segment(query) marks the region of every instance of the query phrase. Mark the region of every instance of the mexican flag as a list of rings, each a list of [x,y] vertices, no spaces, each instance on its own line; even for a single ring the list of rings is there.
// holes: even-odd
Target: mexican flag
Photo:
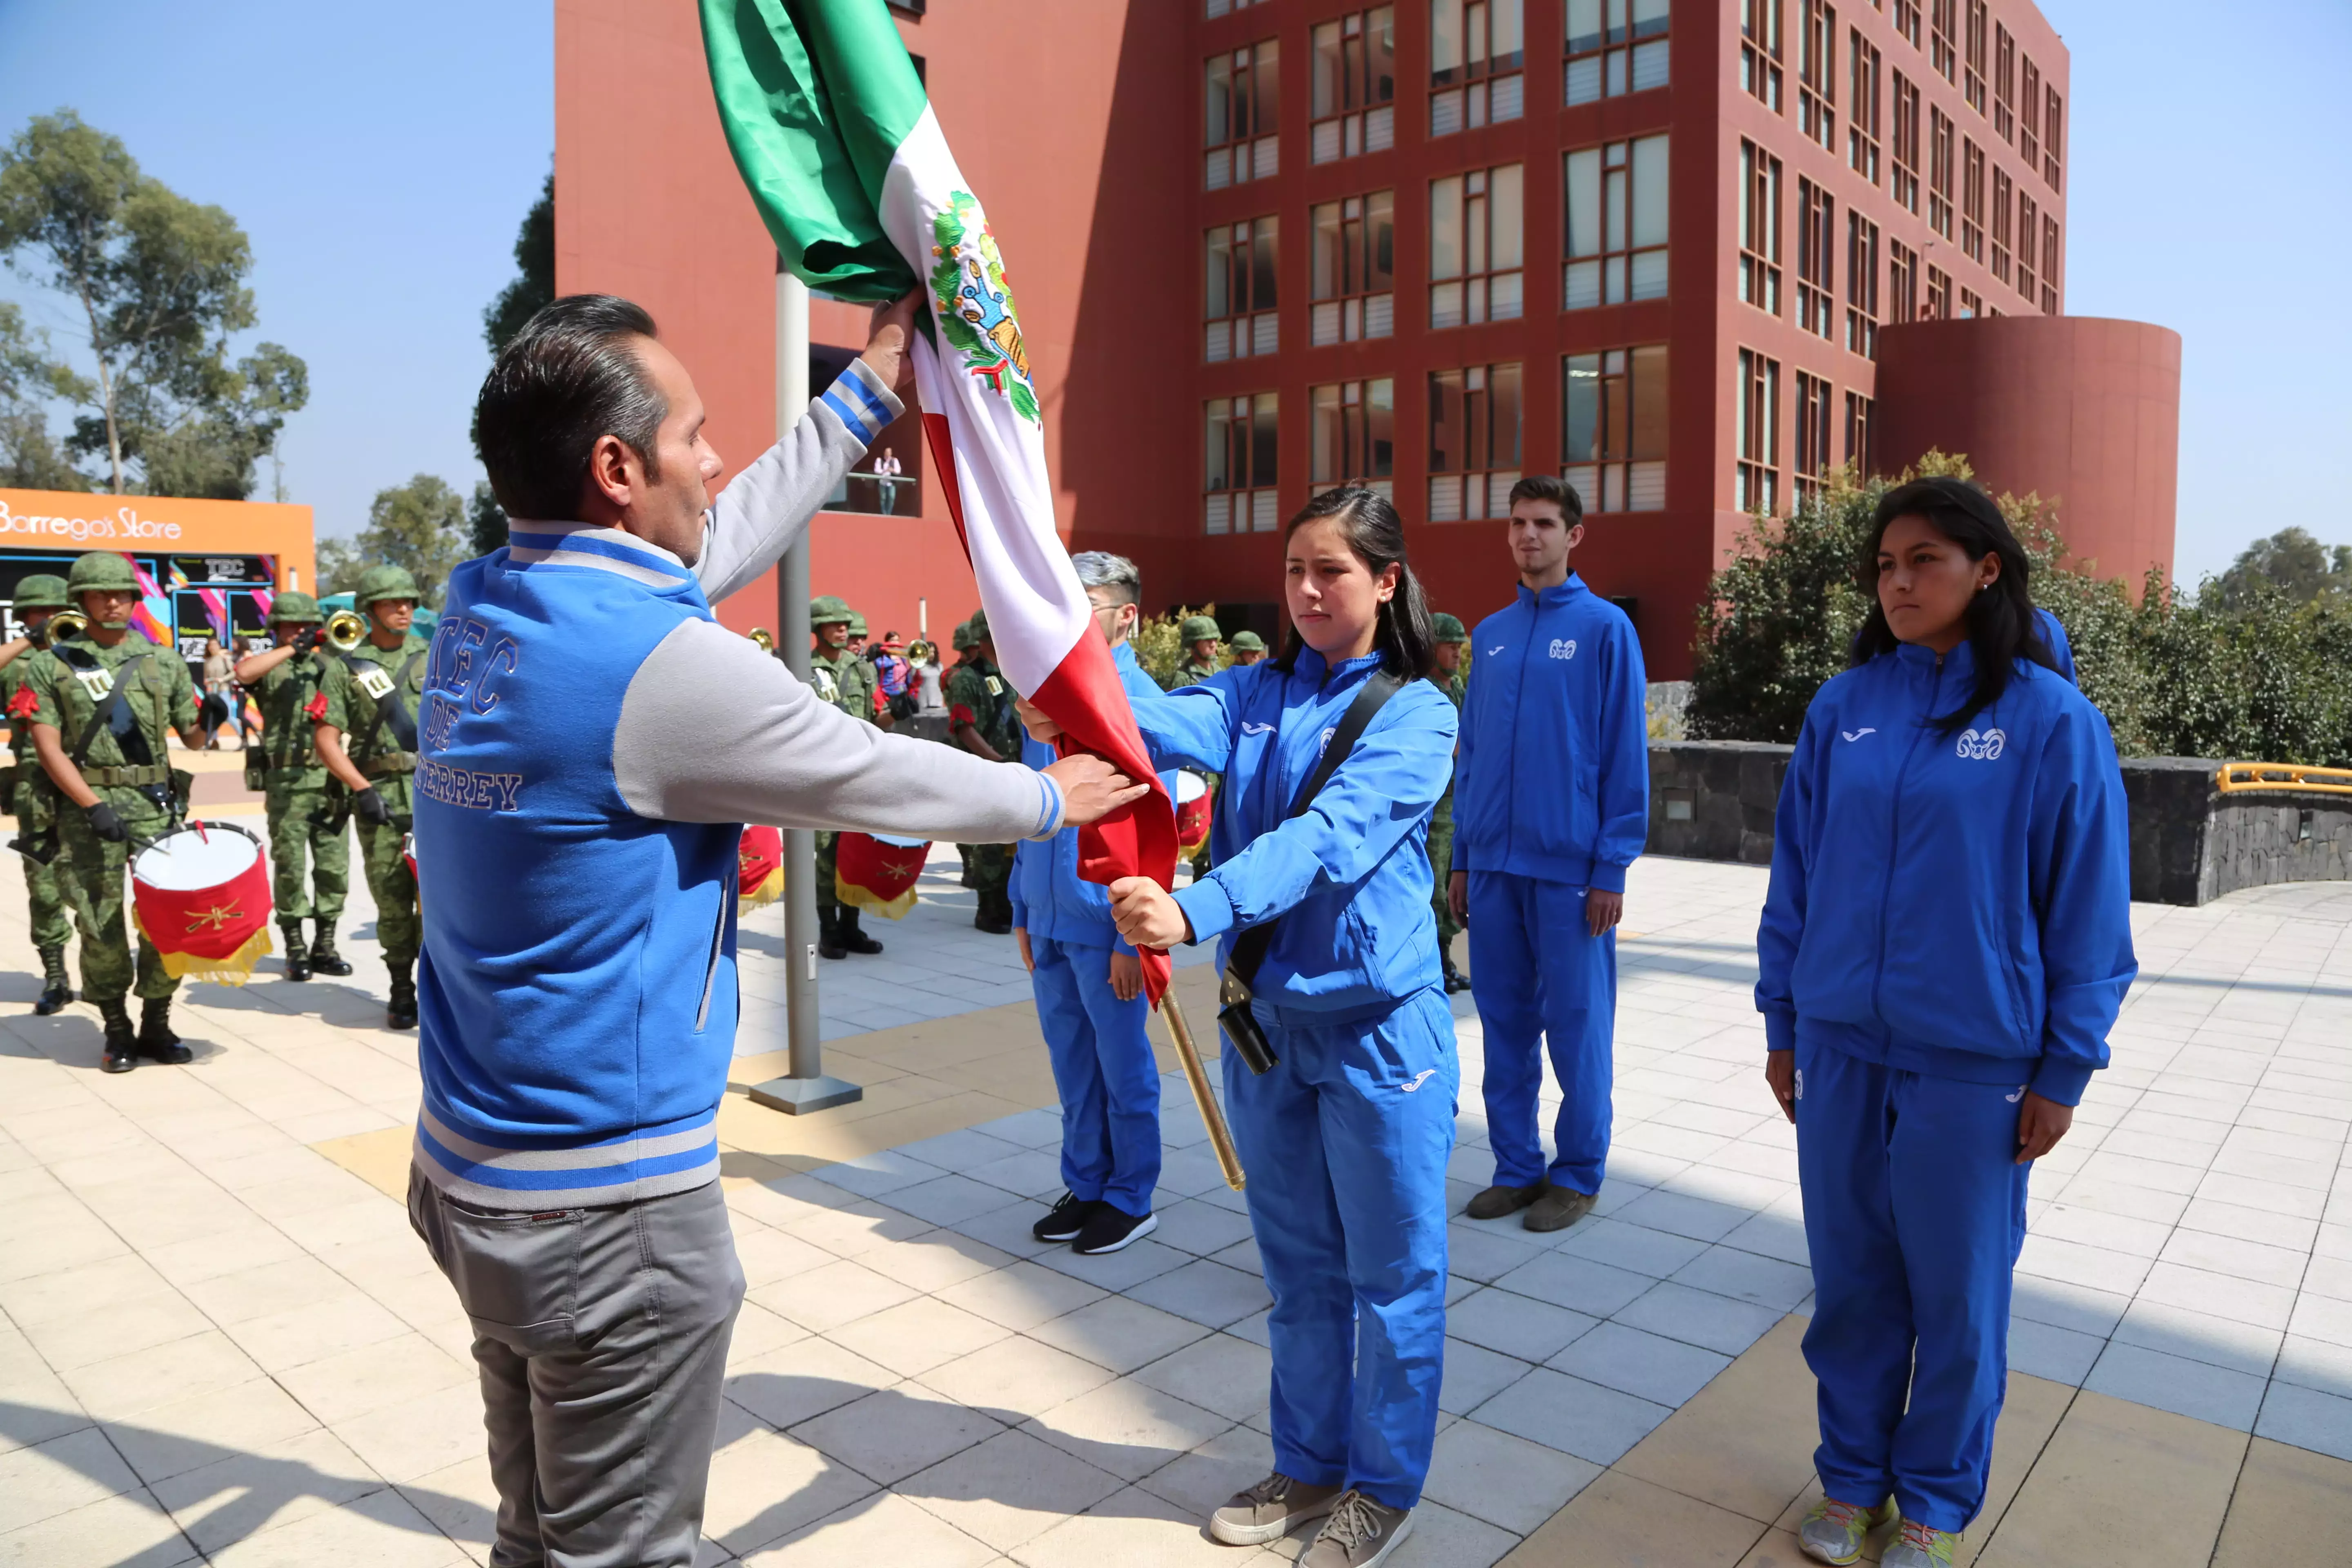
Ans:
[[[1171,883],[1178,850],[1172,805],[1150,764],[1107,646],[1093,630],[1089,605],[1055,528],[1038,400],[1003,257],[980,203],[957,166],[884,0],[700,0],[703,35],[718,109],[733,156],[785,264],[814,289],[853,300],[887,301],[920,286],[929,303],[914,349],[924,428],[979,589],[1004,677],[1064,728],[1066,749],[1099,753],[1134,779],[1153,781],[1151,795],[1081,835],[1081,874],[1099,883],[1135,874]],[[1146,986],[1156,1004],[1169,979],[1165,955],[1145,954]]]

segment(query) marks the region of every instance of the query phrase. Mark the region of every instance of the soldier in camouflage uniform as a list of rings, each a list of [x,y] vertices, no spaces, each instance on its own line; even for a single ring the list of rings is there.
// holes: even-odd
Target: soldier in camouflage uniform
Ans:
[[[75,999],[64,953],[72,922],[58,882],[56,793],[34,753],[30,718],[35,701],[20,669],[10,706],[11,746],[15,766],[5,802],[16,821],[28,895],[29,928],[43,965],[44,987],[33,1008],[37,1016],[51,1016]],[[53,613],[69,606],[65,579],[44,574],[26,576],[18,584],[13,606],[27,635],[0,645],[0,668],[48,645],[44,628]]]
[[[1452,813],[1453,794],[1451,781],[1433,812],[1427,836],[1427,853],[1433,875],[1433,908],[1436,916],[1444,989],[1450,994],[1469,989],[1469,982],[1456,970],[1452,954],[1452,942],[1462,928],[1454,920],[1447,895],[1454,823]],[[1448,613],[1433,615],[1435,664],[1427,679],[1447,695],[1459,713],[1465,698],[1466,673],[1462,667],[1464,648],[1470,639],[1462,621]]]
[[[811,681],[820,697],[866,722],[877,723],[876,706],[877,678],[873,666],[851,652],[847,644],[852,626],[863,621],[839,596],[825,595],[811,601],[811,625],[814,642],[811,656]],[[838,834],[822,831],[815,834],[815,889],[820,929],[819,953],[826,959],[843,959],[852,953],[877,954],[884,951],[883,944],[860,930],[860,910],[837,901],[836,885]]]
[[[354,596],[355,606],[370,622],[368,638],[330,665],[326,685],[310,704],[318,755],[350,795],[350,812],[357,817],[365,875],[377,909],[377,938],[392,979],[386,1026],[398,1030],[415,1026],[418,1018],[413,968],[422,942],[415,880],[403,851],[413,819],[412,788],[418,748],[417,720],[425,678],[429,641],[411,630],[420,592],[407,571],[383,564],[362,572]]]
[[[1229,644],[1233,665],[1240,667],[1246,667],[1259,662],[1265,657],[1267,650],[1264,640],[1255,632],[1245,629],[1234,635]]]
[[[343,909],[349,879],[348,808],[341,798],[331,798],[330,775],[315,751],[310,707],[328,681],[332,658],[320,647],[322,616],[314,597],[296,591],[276,595],[268,617],[277,646],[240,660],[236,672],[240,687],[254,696],[264,718],[260,747],[247,757],[247,782],[258,771],[265,797],[272,859],[274,905],[284,940],[287,980],[303,983],[314,973],[341,977],[352,974],[352,967],[336,950],[334,929]],[[306,915],[314,921],[315,940],[306,944],[301,926]]]
[[[1215,620],[1206,616],[1198,615],[1186,617],[1180,626],[1180,639],[1185,648],[1174,670],[1171,690],[1204,683],[1217,672],[1221,634]],[[1212,836],[1203,838],[1190,861],[1195,881],[1206,876],[1213,867],[1213,820],[1221,801],[1213,796],[1211,801]],[[1221,780],[1218,775],[1203,773],[1212,790],[1221,792]]]
[[[170,1027],[168,1008],[178,984],[142,934],[134,962],[125,923],[125,871],[137,845],[168,832],[186,804],[169,761],[167,736],[175,730],[191,751],[204,741],[187,665],[176,653],[131,635],[130,617],[142,596],[127,557],[98,550],[78,559],[68,578],[68,592],[89,618],[89,633],[36,655],[28,674],[30,727],[41,764],[60,796],[57,824],[64,853],[62,886],[80,931],[83,996],[99,1007],[105,1027],[103,1070],[128,1072],[142,1055],[162,1062],[184,1063],[192,1055]],[[135,985],[143,1013],[134,1037],[124,1000]]]
[[[984,610],[976,612],[968,624],[971,655],[949,676],[944,695],[950,709],[950,736],[956,744],[988,760],[1020,763],[1020,730],[1014,710],[1015,695],[996,667]],[[1013,912],[1008,889],[1014,847],[1011,845],[967,846],[965,882],[979,894],[975,928],[992,934],[1011,934]]]

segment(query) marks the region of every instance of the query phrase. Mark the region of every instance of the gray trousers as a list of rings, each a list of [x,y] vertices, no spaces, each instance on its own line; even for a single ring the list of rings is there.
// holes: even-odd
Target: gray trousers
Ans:
[[[472,1321],[493,1477],[500,1497],[492,1568],[690,1568],[696,1558],[731,1328],[745,1289],[719,1184],[619,1205],[522,1213],[491,1211],[449,1198],[412,1167],[409,1215]]]

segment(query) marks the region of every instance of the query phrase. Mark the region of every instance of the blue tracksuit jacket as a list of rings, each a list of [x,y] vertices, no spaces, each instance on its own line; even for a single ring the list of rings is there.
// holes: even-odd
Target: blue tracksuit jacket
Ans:
[[[2053,658],[2057,670],[2070,682],[2079,683],[2070,641],[2063,625],[2049,610],[2037,608],[2035,612],[2036,622]]]
[[[1826,682],[1811,704],[1780,793],[1769,893],[1759,929],[1758,999],[1772,1049],[1790,1048],[1809,1030],[1839,1048],[1900,1068],[1977,1082],[2011,1082],[2025,1075],[2043,1097],[2071,1106],[2108,1056],[2105,1040],[2136,971],[2129,925],[2129,831],[2121,777],[2107,722],[2069,681],[2025,660],[2000,700],[1951,737],[1922,721],[1958,708],[1973,680],[1973,655],[1966,643],[1946,656],[1909,644]]]
[[[1538,594],[1521,586],[1514,604],[1481,621],[1473,637],[1473,662],[1461,718],[1461,748],[1455,769],[1454,870],[1495,872],[1622,892],[1628,868],[1645,846],[1648,819],[1646,678],[1638,640],[1629,618],[1571,574],[1564,584]]]

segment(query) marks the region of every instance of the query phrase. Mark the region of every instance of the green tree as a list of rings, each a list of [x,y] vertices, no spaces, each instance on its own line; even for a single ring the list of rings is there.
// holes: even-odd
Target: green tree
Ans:
[[[323,540],[318,549],[318,574],[321,593],[333,594],[354,588],[360,573],[373,564],[392,564],[405,568],[417,582],[425,606],[438,609],[445,583],[452,569],[467,558],[470,533],[465,501],[451,486],[436,476],[419,473],[404,485],[381,489],[372,501],[368,523],[352,540]]]
[[[2227,606],[2250,608],[2260,605],[2273,592],[2292,603],[2306,603],[2323,595],[2352,595],[2352,545],[2326,546],[2300,526],[2292,526],[2248,546],[2210,590]]]
[[[536,311],[555,298],[555,243],[551,171],[539,197],[522,219],[513,250],[519,275],[508,283],[484,312],[485,337],[493,354],[502,350]]]
[[[467,509],[471,552],[476,557],[488,554],[508,543],[509,525],[507,517],[488,481],[477,481]]]
[[[0,300],[0,484],[10,488],[60,490],[87,490],[89,481],[61,455],[48,431],[41,400],[55,391],[58,366],[48,354],[45,334],[27,333],[18,306]]]
[[[300,360],[278,345],[263,342],[246,359],[231,361],[228,339],[255,325],[249,242],[233,218],[220,207],[194,203],[142,173],[120,140],[86,125],[71,110],[35,118],[0,154],[0,247],[12,267],[74,300],[87,327],[91,374],[54,363],[49,391],[79,408],[64,448],[75,458],[100,459],[110,489],[241,496],[251,493],[255,460],[272,450],[285,418],[307,400],[307,374]]]

